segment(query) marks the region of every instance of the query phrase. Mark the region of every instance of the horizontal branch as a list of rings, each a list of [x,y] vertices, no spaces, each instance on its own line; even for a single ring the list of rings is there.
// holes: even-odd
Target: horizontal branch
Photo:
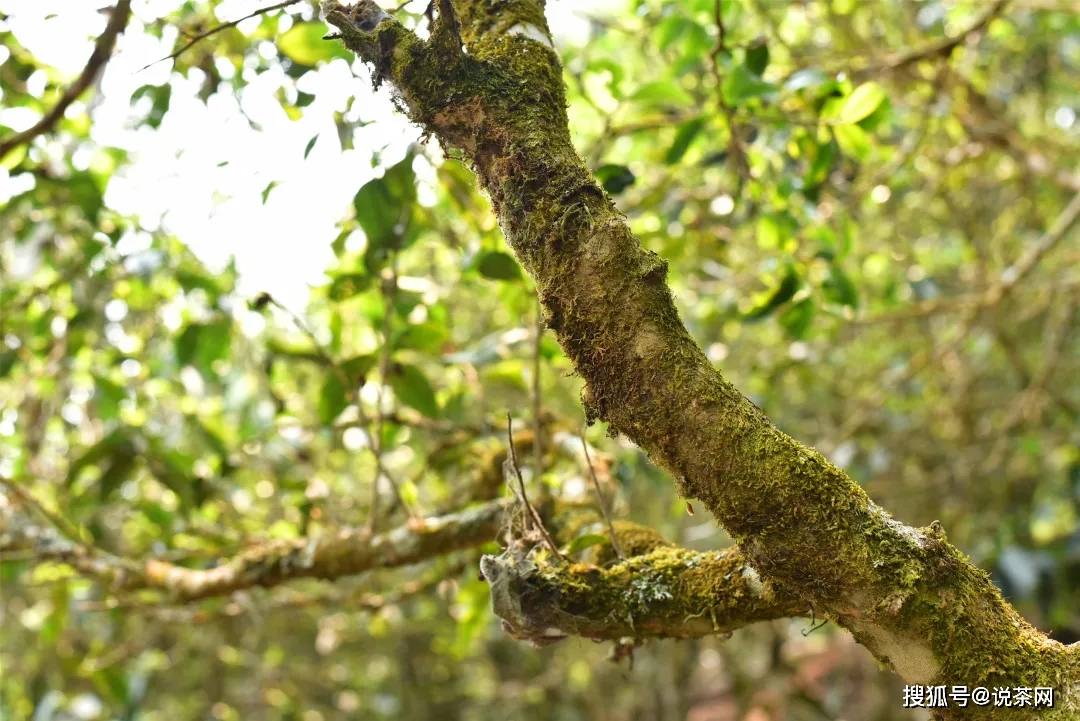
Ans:
[[[115,591],[150,589],[163,591],[176,601],[188,601],[227,594],[248,588],[273,586],[296,579],[311,578],[330,580],[371,570],[408,565],[458,550],[475,547],[495,539],[509,504],[509,500],[495,500],[451,514],[413,521],[392,530],[372,536],[364,529],[347,528],[333,533],[265,544],[253,547],[211,569],[193,569],[157,559],[138,561],[122,558],[64,537],[54,529],[30,524],[20,513],[8,512],[0,515],[0,552],[31,551],[36,560],[52,560],[68,564],[81,573],[98,579]]]
[[[499,556],[484,556],[481,561],[482,573],[491,586],[494,611],[503,619],[504,629],[514,637],[542,645],[573,635],[594,639],[694,638],[727,633],[757,621],[807,615],[810,609],[804,601],[762,579],[736,547],[722,551],[697,552],[663,542],[636,549],[641,552],[611,565],[545,563],[518,556],[511,550]],[[619,541],[629,546],[648,529],[620,522]]]

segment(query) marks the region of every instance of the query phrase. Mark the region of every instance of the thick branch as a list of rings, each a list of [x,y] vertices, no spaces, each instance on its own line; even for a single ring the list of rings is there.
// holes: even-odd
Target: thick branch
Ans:
[[[458,2],[468,54],[454,63],[442,63],[434,49],[391,20],[383,20],[372,33],[358,29],[339,8],[328,14],[348,44],[396,86],[411,117],[446,144],[464,151],[492,201],[507,240],[536,283],[552,330],[586,384],[583,399],[589,418],[606,420],[611,430],[627,435],[674,476],[683,495],[701,500],[736,539],[753,568],[848,628],[862,644],[911,683],[1048,686],[1060,688],[1065,709],[1076,709],[1080,677],[1080,646],[1065,647],[1033,629],[1002,597],[986,575],[947,542],[940,528],[914,529],[891,519],[852,479],[818,453],[780,431],[712,366],[681,322],[665,280],[667,264],[633,238],[625,220],[589,173],[570,143],[559,59],[542,40],[500,29],[517,23],[487,23],[488,30],[473,36],[468,18],[506,8],[542,10],[541,2],[474,0]]]
[[[504,620],[504,630],[516,637],[541,645],[572,635],[596,639],[692,638],[727,633],[754,622],[808,614],[805,602],[764,582],[736,548],[718,552],[696,552],[661,542],[613,565],[571,564],[536,564],[509,551],[500,556],[486,556],[480,561],[483,574],[491,586],[494,610]],[[621,538],[629,543],[642,529],[619,523]]]
[[[102,35],[97,39],[94,49],[78,78],[66,89],[58,101],[39,121],[29,128],[0,140],[0,160],[17,147],[28,143],[40,135],[50,132],[63,116],[68,107],[92,85],[111,56],[117,39],[127,25],[130,15],[131,0],[119,0]]]

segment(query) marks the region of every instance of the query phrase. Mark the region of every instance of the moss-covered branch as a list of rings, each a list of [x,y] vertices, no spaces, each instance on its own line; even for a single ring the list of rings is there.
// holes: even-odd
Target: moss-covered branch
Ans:
[[[808,614],[808,608],[802,600],[763,581],[737,548],[716,552],[696,552],[664,542],[653,531],[631,524],[619,523],[617,533],[620,543],[630,550],[627,559],[605,565],[586,563],[569,564],[537,562],[508,551],[500,556],[485,556],[481,562],[482,573],[491,585],[494,608],[510,635],[541,645],[572,635],[596,639],[692,638],[727,633],[754,622]]]
[[[665,280],[667,263],[641,245],[573,149],[569,137],[560,64],[547,39],[540,0],[458,0],[466,52],[450,57],[386,17],[369,32],[352,23],[350,10],[331,2],[327,18],[342,31],[344,41],[398,89],[406,113],[443,143],[465,152],[493,203],[506,238],[538,287],[547,322],[586,383],[583,399],[589,418],[607,421],[612,430],[627,435],[673,475],[683,495],[701,500],[731,533],[754,568],[850,630],[861,643],[911,683],[1054,686],[1063,700],[1054,713],[1065,719],[1080,705],[1080,647],[1060,645],[1035,630],[1005,601],[986,575],[947,542],[939,528],[914,529],[894,520],[851,479],[821,455],[780,431],[713,367],[682,324]]]

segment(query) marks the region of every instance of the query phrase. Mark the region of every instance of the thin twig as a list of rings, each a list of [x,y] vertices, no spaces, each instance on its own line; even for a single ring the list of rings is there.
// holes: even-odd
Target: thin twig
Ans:
[[[268,293],[263,293],[260,298],[281,311],[287,315],[291,321],[311,342],[316,353],[337,377],[343,388],[346,392],[352,392],[354,384],[350,383],[348,376],[338,362],[334,360],[326,350],[312,328],[307,324],[301,316],[284,305]]]
[[[241,18],[218,25],[194,36],[180,48],[171,54],[154,61],[141,68],[139,73],[161,62],[175,59],[199,42],[218,33],[238,25],[246,20],[280,9],[296,4],[301,0],[285,0],[274,5],[259,9]]]
[[[380,356],[380,384],[378,388],[377,400],[375,432],[371,447],[375,458],[378,473],[387,478],[397,499],[411,519],[417,517],[403,496],[399,485],[393,477],[386,472],[382,462],[383,444],[383,433],[386,417],[383,407],[384,389],[389,374],[392,349],[391,338],[393,309],[397,287],[397,253],[393,252],[390,267],[391,273],[382,286],[383,300],[385,305],[382,323],[383,346]],[[371,532],[375,532],[378,503],[378,477],[373,483],[371,505],[368,522],[368,527]]]
[[[745,150],[741,143],[739,126],[735,116],[735,109],[730,106],[724,97],[723,86],[723,75],[720,64],[720,54],[729,52],[726,43],[727,34],[722,12],[722,0],[715,0],[714,20],[717,31],[717,42],[711,53],[711,59],[716,82],[717,102],[726,119],[729,135],[728,150],[732,167],[737,175],[737,187],[733,196],[738,200],[741,196],[745,182],[749,179],[750,171]]]
[[[26,489],[12,479],[0,475],[0,485],[7,489],[10,493],[22,503],[32,509],[70,540],[80,545],[84,543],[78,528],[69,521],[47,507]]]
[[[91,55],[79,76],[64,92],[58,101],[41,119],[28,129],[9,136],[0,142],[0,160],[17,147],[29,143],[35,138],[51,130],[64,115],[69,106],[85,92],[94,82],[111,57],[118,37],[124,31],[130,17],[130,8],[131,0],[119,0],[112,13],[104,32],[97,40]]]
[[[526,528],[535,527],[540,533],[548,547],[556,558],[564,559],[544,525],[539,515],[528,500],[522,474],[518,462],[516,448],[513,438],[512,417],[507,411],[507,432],[510,454],[510,461],[518,483],[521,499],[526,510]]]
[[[985,306],[997,304],[1021,281],[1036,267],[1040,260],[1060,242],[1080,217],[1080,193],[1077,193],[1048,229],[1036,242],[1029,245],[1023,255],[1002,272],[997,283],[987,291],[983,302]]]
[[[597,495],[599,507],[608,528],[611,542],[613,548],[620,560],[625,560],[626,557],[618,541],[606,500],[602,492],[598,478],[589,453],[588,446],[584,433],[580,433],[580,438],[585,457],[589,470],[594,489]]]
[[[860,74],[882,70],[895,71],[906,67],[922,60],[938,57],[947,58],[955,49],[968,40],[971,36],[982,33],[991,22],[1006,9],[1009,0],[997,0],[991,6],[968,27],[955,35],[945,37],[924,47],[916,49],[885,61],[877,65],[872,65],[855,72]]]

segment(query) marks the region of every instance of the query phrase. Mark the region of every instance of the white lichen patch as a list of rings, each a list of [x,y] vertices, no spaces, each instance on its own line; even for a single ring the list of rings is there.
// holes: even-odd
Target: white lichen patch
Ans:
[[[507,34],[526,38],[540,43],[553,50],[554,48],[551,38],[540,28],[533,24],[520,22],[508,29]]]
[[[850,629],[859,641],[873,652],[878,659],[887,660],[893,668],[906,682],[926,685],[932,683],[937,676],[940,666],[932,651],[915,639],[901,637],[882,627],[867,621],[859,620],[851,622]]]
[[[758,572],[752,566],[747,565],[742,568],[742,576],[747,585],[748,589],[756,596],[761,596],[764,590],[764,586]]]
[[[657,330],[647,323],[643,322],[635,337],[633,350],[635,355],[641,359],[645,359],[652,358],[664,348],[664,342]]]

